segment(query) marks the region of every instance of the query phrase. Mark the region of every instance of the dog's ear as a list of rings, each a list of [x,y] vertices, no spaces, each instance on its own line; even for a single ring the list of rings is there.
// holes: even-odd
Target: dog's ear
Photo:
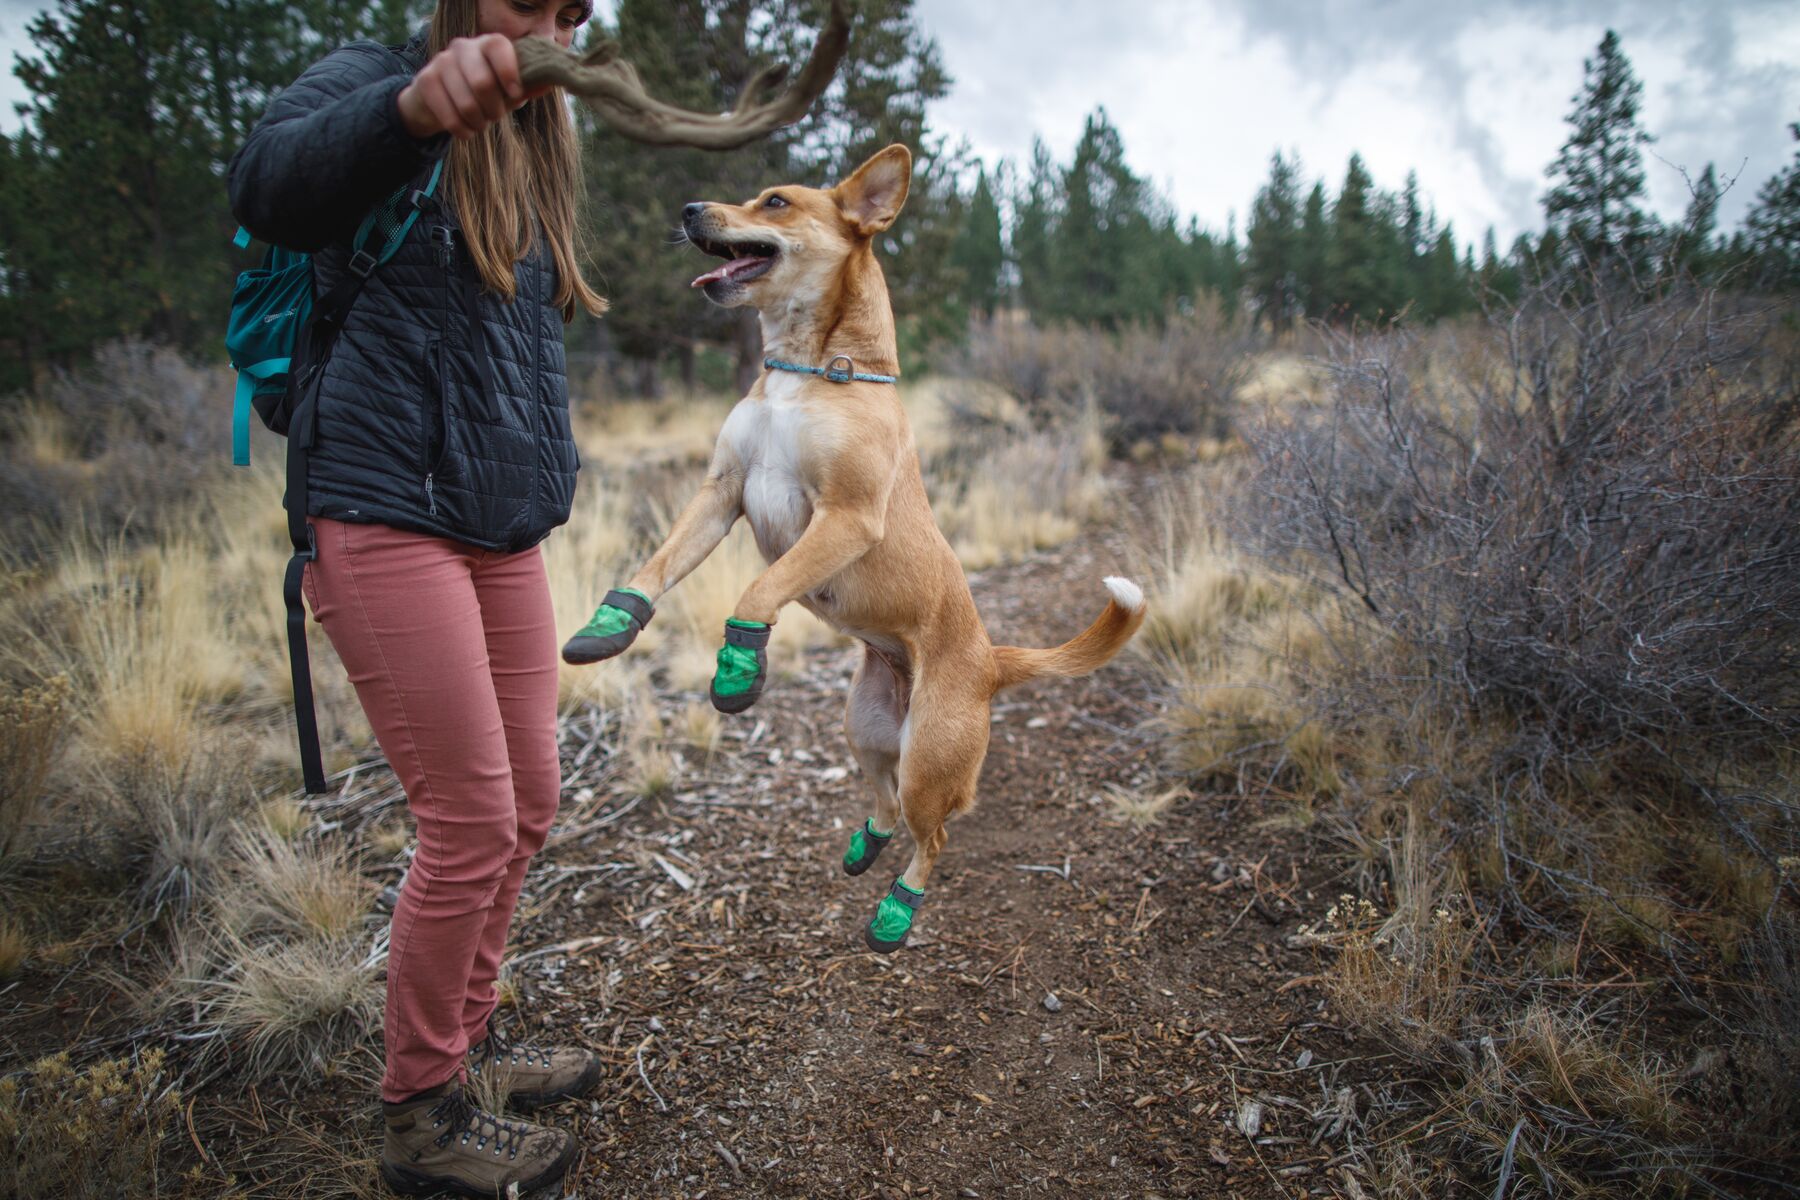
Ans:
[[[896,143],[875,154],[834,190],[838,205],[863,238],[869,237],[888,228],[898,216],[908,194],[913,157],[906,145]]]

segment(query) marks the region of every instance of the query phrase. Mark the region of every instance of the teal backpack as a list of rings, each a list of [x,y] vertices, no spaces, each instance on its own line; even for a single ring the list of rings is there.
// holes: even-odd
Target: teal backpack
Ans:
[[[234,465],[249,465],[249,417],[252,407],[270,430],[285,435],[291,422],[295,390],[290,375],[295,351],[314,314],[314,275],[311,255],[270,244],[262,266],[237,275],[225,340],[231,363],[239,373],[233,408],[232,443]],[[346,281],[351,290],[340,297],[325,296],[319,308],[336,314],[328,323],[334,334],[359,287],[373,269],[389,260],[397,251],[427,199],[433,197],[444,163],[439,159],[422,189],[402,188],[370,214],[355,233]],[[386,234],[379,253],[371,257],[365,248],[378,232]],[[234,245],[247,249],[252,238],[241,226],[234,237]]]
[[[294,550],[284,581],[290,663],[301,764],[307,793],[326,791],[307,652],[302,584],[305,564],[317,557],[313,528],[307,518],[307,454],[313,443],[312,389],[358,292],[372,271],[395,255],[421,210],[438,206],[434,195],[444,161],[438,160],[423,186],[400,189],[371,212],[356,231],[344,276],[315,304],[312,255],[270,244],[261,267],[238,274],[225,341],[233,365],[240,372],[233,405],[233,462],[246,467],[249,461],[249,414],[253,407],[267,428],[287,437],[287,525]],[[234,240],[241,249],[249,245],[249,233],[240,227]],[[380,245],[379,253],[370,254],[369,245]]]

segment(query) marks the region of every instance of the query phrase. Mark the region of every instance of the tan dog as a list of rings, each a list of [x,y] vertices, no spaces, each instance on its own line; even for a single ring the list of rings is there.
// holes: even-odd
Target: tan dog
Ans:
[[[1027,649],[990,644],[957,558],[933,521],[908,420],[893,384],[770,368],[733,409],[722,429],[706,480],[663,544],[622,591],[611,592],[613,626],[591,626],[564,648],[569,661],[592,661],[621,651],[650,617],[649,605],[693,570],[744,515],[769,566],[742,594],[726,637],[754,647],[757,676],[748,694],[714,683],[714,703],[735,712],[754,701],[764,664],[755,633],[795,600],[866,647],[849,692],[844,726],[852,749],[875,792],[874,816],[854,836],[844,867],[854,875],[869,867],[903,816],[916,842],[913,858],[872,921],[865,940],[878,951],[902,945],[945,836],[945,820],[971,806],[988,741],[990,700],[999,689],[1038,677],[1084,675],[1110,660],[1137,630],[1144,617],[1143,593],[1128,579],[1106,579],[1112,600],[1089,629],[1055,649]],[[912,156],[902,144],[878,152],[837,188],[773,187],[744,204],[690,203],[684,212],[686,236],[696,247],[730,261],[694,281],[715,304],[758,308],[769,362],[846,374],[893,376],[898,372],[894,319],[871,241],[894,222],[908,194]]]

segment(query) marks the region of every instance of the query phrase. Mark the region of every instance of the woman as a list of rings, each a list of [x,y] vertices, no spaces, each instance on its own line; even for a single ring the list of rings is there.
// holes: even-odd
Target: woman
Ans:
[[[384,753],[402,781],[418,830],[418,850],[392,919],[385,1022],[383,1178],[401,1192],[495,1195],[560,1179],[577,1151],[568,1132],[484,1113],[462,1095],[468,1075],[493,1074],[515,1105],[533,1106],[587,1093],[599,1078],[599,1059],[583,1050],[506,1045],[493,1029],[497,972],[522,879],[555,814],[561,785],[556,739],[557,642],[539,541],[567,519],[578,465],[568,422],[562,329],[580,307],[597,316],[605,303],[582,278],[573,254],[578,148],[561,90],[522,88],[513,39],[541,35],[567,46],[590,12],[590,0],[441,0],[428,27],[399,49],[361,41],[332,52],[279,94],[230,165],[233,215],[257,238],[314,254],[318,295],[343,276],[352,235],[369,211],[443,162],[443,176],[396,254],[366,278],[320,376],[306,503],[318,549],[304,579],[307,602],[342,659]]]

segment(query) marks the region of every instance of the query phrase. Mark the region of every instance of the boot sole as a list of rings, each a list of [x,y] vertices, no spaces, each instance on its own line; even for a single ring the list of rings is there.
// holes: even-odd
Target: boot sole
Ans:
[[[595,1058],[584,1070],[571,1085],[565,1088],[544,1092],[511,1092],[506,1099],[509,1107],[525,1112],[529,1112],[567,1100],[583,1097],[593,1091],[601,1077],[601,1063]]]
[[[391,1191],[403,1196],[438,1196],[451,1195],[491,1200],[506,1193],[502,1190],[482,1189],[459,1179],[428,1176],[399,1165],[383,1161],[380,1165],[380,1175]],[[579,1150],[578,1144],[572,1136],[567,1141],[564,1149],[550,1165],[536,1176],[517,1184],[520,1194],[527,1195],[558,1181],[566,1174]]]

